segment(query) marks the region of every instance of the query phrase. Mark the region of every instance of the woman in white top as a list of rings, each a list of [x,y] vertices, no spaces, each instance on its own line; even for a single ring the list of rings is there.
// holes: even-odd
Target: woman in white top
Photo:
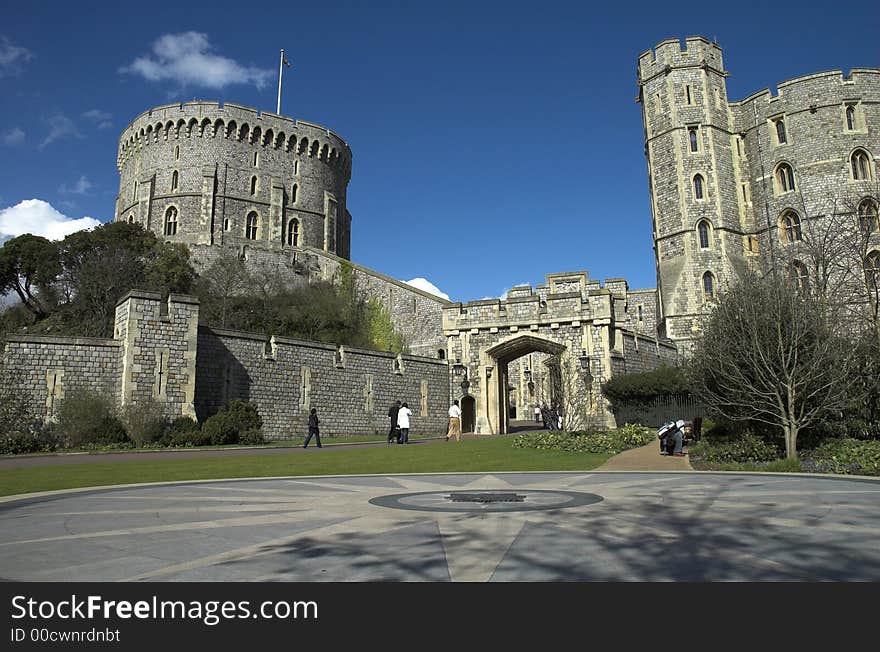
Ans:
[[[401,431],[399,444],[408,444],[408,434],[410,426],[410,418],[412,413],[405,401],[403,403],[398,413],[398,425]]]

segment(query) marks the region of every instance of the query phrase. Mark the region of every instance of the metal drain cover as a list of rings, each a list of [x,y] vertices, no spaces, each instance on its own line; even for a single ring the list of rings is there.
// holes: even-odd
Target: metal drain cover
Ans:
[[[469,502],[486,504],[491,503],[500,503],[523,502],[527,496],[509,492],[498,492],[494,493],[484,492],[471,493],[461,492],[455,492],[446,497],[453,502]]]

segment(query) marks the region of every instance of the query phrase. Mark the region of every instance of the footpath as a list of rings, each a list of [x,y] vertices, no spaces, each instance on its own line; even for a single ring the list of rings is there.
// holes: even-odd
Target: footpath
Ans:
[[[611,458],[603,464],[594,470],[599,471],[684,471],[693,470],[687,455],[680,457],[661,455],[658,439],[645,446],[625,451]]]

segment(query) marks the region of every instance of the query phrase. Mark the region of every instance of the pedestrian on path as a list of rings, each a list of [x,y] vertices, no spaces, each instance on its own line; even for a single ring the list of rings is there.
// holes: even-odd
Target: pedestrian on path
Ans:
[[[398,442],[400,444],[408,444],[408,435],[410,427],[410,418],[412,414],[411,410],[408,407],[407,402],[403,402],[401,407],[398,413],[397,422],[400,429],[400,438]]]
[[[541,408],[536,404],[534,410],[535,423],[541,422]]]
[[[398,401],[389,408],[388,415],[390,419],[390,429],[388,435],[388,444],[392,443],[392,439],[396,441],[396,443],[400,443],[400,431],[397,423],[398,413],[401,407],[401,401]]]
[[[452,405],[449,409],[449,425],[445,440],[448,441],[454,436],[456,440],[460,442],[461,438],[461,413],[458,400],[454,400]]]
[[[312,408],[309,417],[308,434],[303,447],[305,449],[308,445],[313,435],[316,440],[317,447],[322,448],[319,431],[319,420],[316,412],[316,408]]]

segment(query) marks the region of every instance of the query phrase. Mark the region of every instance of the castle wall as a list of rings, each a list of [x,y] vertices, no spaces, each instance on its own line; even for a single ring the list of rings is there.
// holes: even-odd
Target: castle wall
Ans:
[[[310,408],[318,409],[322,435],[384,435],[389,427],[388,408],[396,400],[406,401],[413,412],[412,432],[420,434],[440,434],[446,430],[448,402],[448,370],[445,362],[405,355],[398,358],[392,354],[275,337],[268,339],[254,334],[204,328],[199,330],[198,378],[196,406],[200,421],[215,412],[225,403],[235,398],[255,403],[262,417],[266,436],[273,439],[299,438],[306,433]]]

